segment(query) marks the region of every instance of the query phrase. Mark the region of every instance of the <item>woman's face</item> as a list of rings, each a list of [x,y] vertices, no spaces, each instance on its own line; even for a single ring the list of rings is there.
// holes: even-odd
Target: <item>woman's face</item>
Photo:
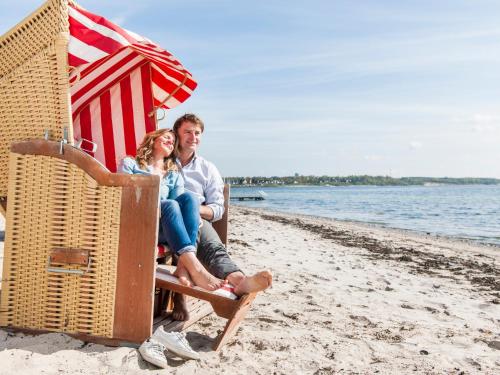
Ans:
[[[153,152],[154,154],[158,154],[164,157],[168,157],[173,152],[175,140],[175,136],[172,132],[167,132],[162,135],[154,140],[153,145]]]

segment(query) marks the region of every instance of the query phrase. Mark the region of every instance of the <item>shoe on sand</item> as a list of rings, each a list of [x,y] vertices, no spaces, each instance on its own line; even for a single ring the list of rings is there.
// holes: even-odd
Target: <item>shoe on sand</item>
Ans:
[[[163,326],[159,326],[153,334],[152,339],[158,341],[164,345],[169,351],[183,358],[190,359],[199,360],[200,358],[199,354],[192,349],[183,334],[179,332],[164,332]]]
[[[153,339],[148,339],[139,347],[139,352],[144,360],[157,366],[161,368],[169,368],[168,363],[164,353],[166,347],[162,343],[157,341]]]

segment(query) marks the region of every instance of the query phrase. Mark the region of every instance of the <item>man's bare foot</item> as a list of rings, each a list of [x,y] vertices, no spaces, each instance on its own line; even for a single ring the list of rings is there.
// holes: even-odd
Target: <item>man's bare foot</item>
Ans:
[[[212,291],[218,289],[224,285],[224,280],[219,279],[212,275],[207,271],[196,257],[195,252],[187,252],[180,255],[178,265],[182,265],[186,269],[188,273],[195,285],[208,290]]]
[[[182,285],[190,287],[193,285],[192,281],[189,275],[189,273],[185,267],[182,263],[179,263],[173,275],[177,277]]]
[[[184,295],[178,293],[174,293],[173,300],[174,305],[173,307],[172,316],[174,320],[181,321],[187,321],[189,318],[189,313],[187,309],[185,297]]]
[[[251,276],[247,276],[243,278],[241,282],[236,285],[234,291],[236,295],[240,296],[248,293],[261,291],[266,289],[272,285],[272,275],[270,271],[266,270],[265,271],[261,271]]]

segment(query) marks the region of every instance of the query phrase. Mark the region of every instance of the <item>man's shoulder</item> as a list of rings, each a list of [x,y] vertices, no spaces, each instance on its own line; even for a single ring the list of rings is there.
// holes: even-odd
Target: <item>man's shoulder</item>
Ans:
[[[214,170],[218,172],[218,170],[214,163],[198,155],[196,157],[196,162],[203,168],[209,171],[214,171]]]

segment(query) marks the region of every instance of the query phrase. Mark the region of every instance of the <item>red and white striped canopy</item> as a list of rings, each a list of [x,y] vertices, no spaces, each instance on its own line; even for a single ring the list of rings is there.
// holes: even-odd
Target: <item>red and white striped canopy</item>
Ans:
[[[127,155],[135,155],[137,146],[142,140],[145,133],[157,129],[155,110],[161,107],[167,109],[172,108],[185,101],[190,96],[197,85],[190,73],[169,53],[145,38],[121,28],[102,17],[91,13],[78,6],[69,5],[70,38],[68,52],[69,65],[73,67],[72,76],[73,85],[70,90],[72,106],[74,136],[76,140],[84,139],[97,143],[97,150],[93,156],[114,173],[120,160]]]

